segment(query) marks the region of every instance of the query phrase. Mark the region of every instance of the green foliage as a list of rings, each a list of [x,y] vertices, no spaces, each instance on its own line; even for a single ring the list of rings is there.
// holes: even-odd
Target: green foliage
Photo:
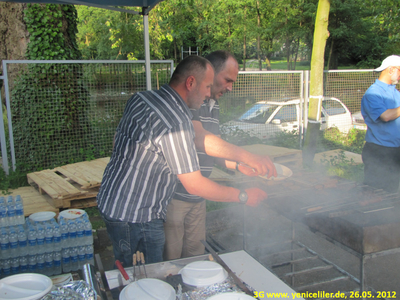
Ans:
[[[81,56],[76,43],[75,35],[77,31],[76,21],[77,15],[76,8],[72,5],[64,5],[48,4],[44,5],[34,4],[28,4],[25,13],[24,21],[26,22],[28,32],[30,33],[30,37],[26,55],[29,60],[55,60],[80,59]],[[65,20],[66,24],[64,26],[62,21]]]
[[[9,175],[6,175],[5,171],[0,166],[0,190],[3,195],[5,195],[10,194],[8,190],[10,189],[14,189],[19,187],[28,185],[27,180],[26,172],[21,172],[19,168],[18,167],[16,171],[11,170],[9,171]]]
[[[323,159],[321,159],[321,163],[325,169],[327,173],[332,176],[337,176],[354,181],[358,182],[362,182],[364,174],[363,172],[364,166],[359,164],[355,164],[353,159],[348,160],[345,155],[344,151],[341,151],[336,155],[328,157],[327,158],[325,154]]]
[[[205,55],[217,49],[225,49],[233,53],[240,62],[244,59],[256,59],[258,38],[260,43],[260,54],[262,61],[276,55],[285,60],[283,69],[303,69],[309,67],[298,65],[301,61],[310,59],[312,49],[315,18],[318,0],[261,0],[257,1],[239,0],[212,1],[208,0],[170,0],[161,2],[152,9],[149,15],[151,54],[153,58],[163,59],[180,58],[181,46],[186,50],[190,47],[199,47],[200,55]],[[357,64],[359,68],[373,67],[386,56],[397,52],[400,44],[399,23],[399,1],[393,0],[387,1],[357,0],[351,1],[331,0],[331,11],[329,17],[329,28],[330,36],[327,42],[326,59],[331,55],[331,65],[336,67],[340,65]],[[78,43],[85,59],[144,59],[142,17],[93,7],[77,6],[79,21]],[[246,55],[243,54],[246,45]]]
[[[324,131],[322,134],[320,141],[322,148],[335,149],[341,149],[352,152],[356,153],[361,154],[365,139],[365,135],[366,131],[358,129],[352,129],[346,134],[341,133],[337,128],[331,128]]]
[[[88,141],[87,136],[90,132],[89,122],[86,116],[88,92],[81,84],[82,74],[81,65],[47,64],[33,64],[27,66],[16,82],[12,91],[11,105],[13,112],[14,140],[16,157],[20,170],[24,172],[57,166],[68,163],[68,157],[73,157],[77,160],[83,160],[86,155],[79,152],[79,148],[86,148]],[[25,21],[31,36],[26,55],[29,59],[57,60],[80,59],[80,54],[75,41],[77,14],[74,5],[52,5],[28,4],[25,13]]]

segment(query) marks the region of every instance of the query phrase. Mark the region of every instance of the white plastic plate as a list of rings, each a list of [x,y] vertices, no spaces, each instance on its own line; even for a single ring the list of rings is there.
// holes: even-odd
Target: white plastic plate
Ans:
[[[226,279],[228,275],[226,271],[222,267],[222,266],[215,262],[211,261],[199,261],[190,263],[180,270],[179,273],[182,277],[183,282],[189,285],[199,287],[206,286],[222,282]]]
[[[173,287],[169,284],[161,280],[152,278],[145,278],[131,283],[126,286],[120,293],[119,300],[176,300],[176,293]]]
[[[61,216],[66,219],[74,219],[78,218],[82,216],[87,213],[83,210],[79,209],[66,209],[68,210],[64,210],[59,213],[59,217],[61,217]]]
[[[29,217],[30,220],[40,222],[46,221],[50,220],[56,216],[56,214],[55,212],[47,211],[42,211],[44,212],[39,212],[31,214]]]
[[[40,299],[50,291],[53,285],[51,279],[45,275],[33,273],[27,273],[23,274],[20,274],[9,276],[1,280],[0,281],[0,300],[8,300],[12,299],[25,300],[33,300]]]

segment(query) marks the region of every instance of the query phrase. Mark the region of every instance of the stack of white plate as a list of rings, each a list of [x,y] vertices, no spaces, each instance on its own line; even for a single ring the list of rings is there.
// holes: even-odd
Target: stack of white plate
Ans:
[[[0,281],[0,299],[36,300],[41,298],[49,292],[53,286],[52,281],[50,278],[44,275],[33,273],[28,273],[24,274],[21,274],[9,276],[1,280]]]
[[[38,222],[43,222],[48,221],[55,217],[56,215],[56,213],[51,211],[41,211],[43,212],[39,212],[31,214],[29,217],[30,220]]]
[[[157,279],[149,278],[145,278],[131,283],[126,286],[120,293],[119,300],[176,300],[176,293],[173,287],[167,283],[163,281]]]
[[[184,283],[192,286],[201,287],[219,283],[225,280],[228,276],[227,272],[223,269],[221,265],[215,262],[211,261],[198,261],[190,263],[180,270],[179,273],[182,277]]]

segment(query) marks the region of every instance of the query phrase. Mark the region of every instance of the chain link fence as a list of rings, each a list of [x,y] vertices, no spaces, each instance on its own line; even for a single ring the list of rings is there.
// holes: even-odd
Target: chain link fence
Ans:
[[[50,168],[80,161],[110,156],[112,150],[115,131],[123,112],[127,101],[131,95],[138,91],[146,90],[146,81],[145,66],[143,61],[126,61],[122,62],[110,61],[42,61],[38,62],[30,61],[8,61],[3,64],[6,76],[8,67],[13,70],[12,75],[8,76],[4,81],[7,85],[6,93],[7,105],[12,109],[8,121],[12,120],[12,131],[6,136],[9,155],[13,147],[15,151],[15,160],[19,169],[33,171]],[[153,88],[157,88],[168,82],[173,70],[173,61],[151,61],[151,79]]]
[[[9,118],[12,122],[13,145],[6,125],[2,141],[6,135],[9,156],[11,147],[15,149],[15,158],[17,166],[25,170],[34,171],[63,165],[84,160],[110,156],[112,150],[115,131],[124,110],[126,102],[133,93],[147,89],[144,62],[134,61],[72,61],[64,62],[3,61],[4,82],[9,88],[6,92],[7,106],[11,107]],[[231,93],[225,94],[220,100],[220,119],[223,129],[238,130],[263,139],[273,136],[275,133],[285,131],[303,133],[308,116],[304,99],[308,99],[309,71],[253,71],[240,73]],[[346,70],[342,71],[326,71],[324,77],[325,99],[321,115],[323,128],[336,127],[344,131],[356,126],[353,120],[360,110],[362,96],[378,75],[370,70]],[[151,81],[154,89],[168,82],[173,70],[173,61],[151,61]],[[13,70],[13,75],[6,76],[8,68]],[[359,122],[362,129],[362,118]]]
[[[223,96],[220,101],[222,132],[228,135],[234,135],[237,139],[242,133],[262,139],[267,139],[273,137],[280,132],[288,132],[299,133],[300,139],[307,125],[307,105],[303,101],[309,97],[309,71],[274,72],[270,71],[240,72],[232,92]],[[348,133],[351,128],[366,130],[360,111],[362,96],[379,75],[371,70],[337,70],[335,71],[325,71],[324,76],[324,99],[321,110],[321,129],[336,128],[343,133]]]

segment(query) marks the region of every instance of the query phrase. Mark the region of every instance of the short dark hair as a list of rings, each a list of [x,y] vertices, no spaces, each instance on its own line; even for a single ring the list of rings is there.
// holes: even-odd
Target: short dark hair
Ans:
[[[193,75],[198,81],[202,81],[205,75],[207,69],[207,65],[213,67],[211,63],[206,59],[202,57],[198,56],[188,56],[179,63],[175,69],[170,80],[169,84],[174,85],[178,84],[186,80],[189,76]]]
[[[236,59],[232,54],[227,51],[221,50],[219,50],[212,52],[205,57],[205,58],[210,61],[214,68],[215,74],[218,74],[224,67],[226,61],[231,57],[236,61]]]

